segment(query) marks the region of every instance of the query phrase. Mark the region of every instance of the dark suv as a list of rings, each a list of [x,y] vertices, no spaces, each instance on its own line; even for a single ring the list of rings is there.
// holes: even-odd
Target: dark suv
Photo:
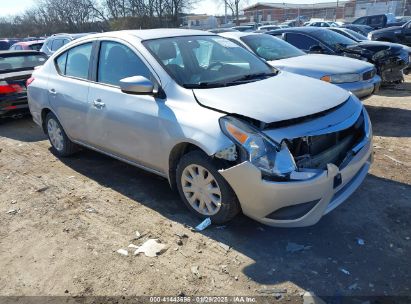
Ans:
[[[90,33],[80,33],[78,34],[55,34],[46,39],[40,51],[44,53],[48,56],[50,56],[56,51],[63,46],[69,42],[87,35],[92,34]]]
[[[374,29],[379,29],[388,27],[393,26],[400,26],[404,24],[405,22],[403,21],[397,22],[394,15],[390,14],[381,14],[379,15],[373,15],[361,17],[353,21],[352,24],[359,25],[366,25],[371,27]]]

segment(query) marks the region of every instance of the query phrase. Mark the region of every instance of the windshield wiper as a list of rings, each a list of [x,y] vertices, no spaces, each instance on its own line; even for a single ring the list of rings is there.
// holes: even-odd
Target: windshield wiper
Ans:
[[[213,88],[224,87],[233,85],[248,82],[257,79],[267,78],[269,77],[276,76],[278,72],[280,71],[276,70],[273,72],[268,73],[266,72],[262,73],[248,74],[237,78],[231,79],[224,81],[206,82],[202,82],[195,84],[183,84],[183,87],[188,89],[205,88]]]
[[[269,73],[263,72],[265,73],[260,73],[250,74],[244,75],[229,82],[230,83],[242,82],[257,79],[267,78],[270,77],[275,76],[278,74],[278,70],[277,70],[274,72]]]

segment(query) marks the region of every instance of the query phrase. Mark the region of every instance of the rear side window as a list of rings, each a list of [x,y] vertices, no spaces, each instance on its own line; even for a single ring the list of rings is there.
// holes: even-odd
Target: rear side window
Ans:
[[[22,46],[18,45],[17,45],[13,48],[16,50],[23,50]]]
[[[286,41],[298,48],[304,50],[308,51],[311,47],[319,44],[317,41],[305,35],[294,33],[287,33],[286,36]]]
[[[82,45],[74,47],[65,52],[59,56],[56,60],[56,65],[59,73],[63,75],[78,78],[84,79],[88,79],[88,74],[91,55],[92,49],[92,43],[87,43]]]
[[[59,48],[63,46],[64,42],[64,40],[62,39],[56,39],[52,41],[51,47],[51,51],[55,51],[59,49]]]
[[[133,76],[143,76],[150,80],[150,72],[142,60],[128,47],[122,44],[115,42],[110,42],[106,41],[101,43],[99,58],[97,82],[118,86],[121,79]]]
[[[37,43],[39,44],[33,44],[28,47],[32,50],[39,51],[40,51],[40,48],[41,50],[43,44],[41,43]]]

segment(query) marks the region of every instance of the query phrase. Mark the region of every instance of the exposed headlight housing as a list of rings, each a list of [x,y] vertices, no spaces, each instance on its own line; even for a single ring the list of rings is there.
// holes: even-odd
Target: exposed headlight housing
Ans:
[[[280,144],[275,142],[259,131],[250,125],[236,118],[229,116],[220,118],[220,125],[223,132],[226,135],[243,151],[244,159],[250,162],[260,169],[263,174],[272,178],[284,179],[288,179],[291,173],[297,169],[294,159],[286,144],[283,142]]]
[[[357,82],[361,80],[361,75],[356,73],[348,73],[346,74],[342,74],[328,75],[321,77],[321,80],[332,83],[337,84],[344,83],[348,83]]]

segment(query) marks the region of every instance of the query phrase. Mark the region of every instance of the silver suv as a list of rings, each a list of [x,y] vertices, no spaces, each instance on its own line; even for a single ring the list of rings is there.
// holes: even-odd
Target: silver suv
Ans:
[[[189,209],[202,218],[210,217],[215,224],[228,221],[241,211],[250,217],[268,225],[287,227],[312,225],[348,198],[361,183],[370,169],[372,148],[370,120],[361,102],[348,92],[325,82],[275,69],[249,51],[222,37],[201,31],[162,29],[156,30],[114,32],[88,36],[72,42],[56,52],[44,66],[35,71],[28,88],[29,106],[35,122],[47,133],[55,153],[62,157],[69,156],[83,146],[106,154],[167,178],[172,188],[177,189],[182,199]]]

